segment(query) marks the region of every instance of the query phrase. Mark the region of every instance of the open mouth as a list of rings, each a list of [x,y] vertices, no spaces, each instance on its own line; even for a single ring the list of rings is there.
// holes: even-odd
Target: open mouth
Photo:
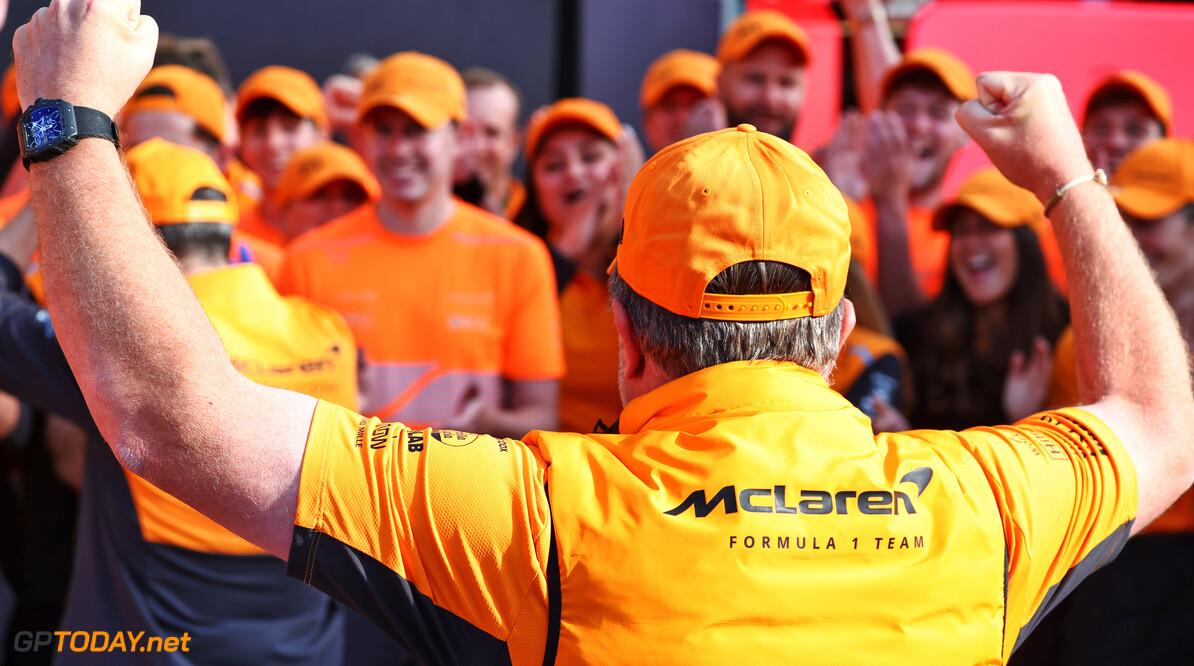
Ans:
[[[564,201],[569,204],[574,204],[579,202],[585,198],[588,191],[582,188],[580,189],[571,190],[564,194]]]
[[[993,256],[986,254],[982,254],[969,257],[962,263],[967,276],[974,280],[981,280],[993,274],[996,264]]]

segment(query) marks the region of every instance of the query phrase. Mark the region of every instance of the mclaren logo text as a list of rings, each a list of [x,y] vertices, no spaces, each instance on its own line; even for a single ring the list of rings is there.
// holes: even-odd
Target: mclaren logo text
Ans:
[[[704,489],[693,492],[678,505],[664,514],[675,516],[681,515],[691,508],[697,518],[704,518],[720,506],[725,515],[741,511],[759,513],[818,515],[835,514],[845,515],[854,512],[866,515],[896,515],[917,513],[913,496],[901,491],[875,490],[840,490],[835,492],[827,490],[790,490],[784,484],[766,488],[746,488],[739,490],[733,484],[722,488],[709,496]],[[930,467],[921,467],[908,472],[900,479],[899,484],[912,483],[916,488],[915,498],[919,498],[931,480],[933,473]]]

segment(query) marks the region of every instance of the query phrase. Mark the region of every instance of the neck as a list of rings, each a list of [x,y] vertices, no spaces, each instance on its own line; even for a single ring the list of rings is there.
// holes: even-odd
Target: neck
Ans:
[[[383,198],[377,207],[377,215],[382,225],[391,232],[412,235],[420,235],[432,232],[446,222],[454,212],[455,202],[449,191],[430,195],[422,200],[416,202],[396,201],[391,198]]]
[[[181,266],[184,273],[189,276],[225,267],[230,264],[226,257],[221,257],[206,253],[191,253],[179,256],[178,261]]]

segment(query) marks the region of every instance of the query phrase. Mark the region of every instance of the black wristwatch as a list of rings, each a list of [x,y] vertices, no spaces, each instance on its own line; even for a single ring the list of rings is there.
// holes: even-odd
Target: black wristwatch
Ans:
[[[46,161],[64,153],[84,138],[102,138],[112,141],[119,150],[120,145],[117,127],[111,118],[98,110],[84,107],[77,107],[65,101],[39,98],[21,115],[18,131],[24,167],[28,169],[31,162]]]

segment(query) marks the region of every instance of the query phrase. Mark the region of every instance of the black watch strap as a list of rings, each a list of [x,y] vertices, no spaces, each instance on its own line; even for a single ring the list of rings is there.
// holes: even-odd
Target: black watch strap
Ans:
[[[101,138],[111,140],[119,150],[120,147],[119,133],[115,122],[107,115],[97,110],[85,107],[74,106],[74,110],[77,130],[77,138]]]

